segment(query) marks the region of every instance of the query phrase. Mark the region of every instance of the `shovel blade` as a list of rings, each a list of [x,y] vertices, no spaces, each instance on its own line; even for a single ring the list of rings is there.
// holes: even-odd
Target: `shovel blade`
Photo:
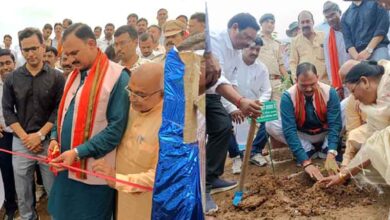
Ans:
[[[240,203],[242,199],[243,193],[242,191],[236,191],[233,199],[233,205],[237,207]]]

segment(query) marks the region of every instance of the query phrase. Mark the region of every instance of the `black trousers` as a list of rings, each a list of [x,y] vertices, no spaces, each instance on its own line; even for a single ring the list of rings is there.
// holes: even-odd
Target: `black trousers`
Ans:
[[[2,152],[0,152],[0,165],[1,173],[4,185],[5,196],[5,200],[4,205],[6,212],[7,213],[13,212],[17,210],[16,195],[15,187],[13,170],[12,161],[12,156],[13,155]],[[0,148],[8,150],[12,150],[12,144],[13,134],[11,133],[4,132],[3,134],[3,138],[0,138]]]
[[[206,131],[208,136],[208,140],[206,146],[206,187],[208,192],[211,186],[210,182],[216,178],[222,175],[224,171],[224,167],[230,140],[232,133],[232,124],[231,119],[229,115],[223,106],[220,100],[222,96],[216,95],[212,95],[208,94],[206,97]]]

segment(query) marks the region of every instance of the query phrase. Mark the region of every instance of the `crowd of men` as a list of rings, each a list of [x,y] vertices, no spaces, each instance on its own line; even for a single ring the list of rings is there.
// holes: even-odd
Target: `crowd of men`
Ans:
[[[29,26],[18,33],[19,45],[12,49],[12,36],[4,35],[4,48],[0,50],[1,99],[0,130],[1,134],[0,143],[1,148],[33,156],[50,158],[50,165],[28,158],[0,153],[0,166],[5,185],[4,219],[11,220],[18,214],[22,220],[40,219],[36,207],[44,191],[48,198],[48,211],[53,219],[128,219],[130,216],[135,219],[150,219],[152,210],[152,192],[146,188],[153,188],[159,151],[159,130],[162,118],[164,64],[167,52],[195,36],[203,33],[205,28],[205,14],[201,12],[193,14],[189,19],[183,14],[172,20],[168,20],[168,9],[160,8],[157,13],[157,25],[149,24],[148,20],[133,13],[129,15],[123,25],[117,28],[111,23],[106,24],[103,29],[98,26],[93,29],[86,24],[80,23],[72,23],[72,19],[66,19],[61,23],[45,24],[41,30]],[[86,170],[100,173],[143,186],[144,188],[133,187],[101,179],[79,172],[69,171],[62,165],[67,165]],[[50,38],[54,28],[54,38]]]
[[[389,166],[387,149],[390,125],[389,54],[389,22],[388,1],[363,1],[352,1],[346,12],[342,12],[336,2],[326,1],[322,9],[325,22],[316,26],[311,11],[303,10],[297,16],[297,21],[292,22],[286,31],[290,42],[286,44],[278,41],[273,35],[277,19],[271,12],[260,15],[258,21],[253,15],[246,13],[237,14],[229,20],[227,29],[211,36],[212,52],[217,59],[221,70],[221,76],[213,88],[207,91],[206,115],[208,140],[207,144],[206,213],[214,213],[219,208],[210,195],[235,188],[238,182],[221,179],[227,155],[232,159],[232,174],[241,173],[242,153],[239,149],[239,144],[245,144],[249,123],[245,117],[257,117],[254,110],[261,109],[261,103],[272,100],[277,102],[279,119],[271,122],[261,123],[252,145],[250,163],[259,166],[264,166],[268,162],[262,154],[269,135],[273,146],[287,145],[298,165],[312,178],[329,186],[343,183],[371,163],[388,183],[390,182],[386,172]],[[326,178],[312,159],[325,159],[324,166],[330,175]],[[364,151],[365,159],[358,159],[357,154],[361,148],[367,148],[371,151]],[[221,90],[221,86],[231,86],[238,95]],[[347,144],[341,144],[344,136]]]
[[[117,27],[112,23],[92,28],[85,24],[66,19],[61,23],[45,24],[43,29],[25,28],[18,33],[19,44],[12,50],[12,36],[4,35],[4,48],[0,50],[1,99],[0,124],[0,147],[20,153],[51,158],[50,166],[26,158],[0,153],[0,166],[5,186],[5,219],[14,219],[17,210],[21,219],[39,219],[35,206],[43,187],[48,196],[48,210],[53,219],[129,219],[151,219],[153,192],[89,176],[79,171],[69,171],[63,165],[89,170],[148,187],[154,186],[159,149],[158,134],[162,118],[164,64],[171,49],[178,50],[189,39],[205,32],[205,13],[194,13],[189,20],[185,14],[169,21],[167,9],[157,11],[157,25],[133,13],[129,14],[124,25]],[[323,14],[326,21],[317,26],[310,11],[301,11],[286,31],[291,43],[281,44],[273,35],[277,19],[272,13],[265,13],[257,19],[249,13],[237,13],[228,22],[226,29],[218,33],[210,31],[210,36],[202,36],[206,41],[202,73],[205,87],[198,90],[206,93],[206,157],[205,164],[206,184],[204,213],[209,214],[219,209],[210,195],[235,188],[238,182],[222,179],[227,154],[233,159],[232,173],[241,173],[242,152],[238,147],[248,125],[247,117],[256,118],[261,115],[262,103],[271,100],[277,101],[279,120],[260,124],[252,146],[250,162],[261,167],[269,163],[262,154],[269,135],[274,145],[288,145],[298,165],[311,177],[330,186],[342,183],[371,163],[390,184],[386,171],[390,157],[385,148],[388,144],[385,138],[390,137],[390,68],[388,44],[389,20],[389,1],[362,0],[353,2],[344,13],[335,2],[328,1],[323,4]],[[314,162],[316,158],[325,159],[324,165],[331,175],[325,178]],[[366,161],[356,161],[356,155],[365,148],[371,149]],[[342,137],[346,137],[346,147],[342,146]],[[382,154],[385,159],[373,160]],[[53,28],[55,37],[51,39]]]

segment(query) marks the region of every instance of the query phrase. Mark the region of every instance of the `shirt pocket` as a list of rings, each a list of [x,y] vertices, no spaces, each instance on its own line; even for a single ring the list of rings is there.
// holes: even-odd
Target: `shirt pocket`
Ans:
[[[314,49],[315,49],[315,55],[317,59],[318,60],[323,61],[325,60],[324,51],[324,46],[323,44],[320,44],[316,45]]]
[[[148,170],[154,168],[156,165],[158,154],[158,147],[156,146],[159,142],[154,143],[156,144],[150,143],[146,140],[144,140],[145,137],[139,135],[138,137],[134,137],[136,138],[136,142],[138,143],[137,152],[133,152],[137,155],[135,159],[136,159],[135,163],[137,163],[140,168],[144,170]]]
[[[249,80],[249,88],[246,88],[255,94],[259,94],[260,92],[260,88],[262,84],[262,83],[259,82],[259,80],[257,80],[257,76],[251,76],[251,78],[247,80]]]

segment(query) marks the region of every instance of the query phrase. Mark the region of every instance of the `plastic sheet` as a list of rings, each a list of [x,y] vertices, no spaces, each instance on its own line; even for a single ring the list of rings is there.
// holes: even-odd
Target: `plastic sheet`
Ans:
[[[183,139],[185,112],[185,100],[184,83],[185,65],[181,60],[177,51],[173,49],[168,52],[165,64],[164,77],[164,97],[162,125],[159,134],[160,146],[159,159],[156,171],[156,175],[154,188],[152,212],[152,219],[204,219],[202,208],[201,198],[200,179],[198,150],[198,143],[184,143]]]

